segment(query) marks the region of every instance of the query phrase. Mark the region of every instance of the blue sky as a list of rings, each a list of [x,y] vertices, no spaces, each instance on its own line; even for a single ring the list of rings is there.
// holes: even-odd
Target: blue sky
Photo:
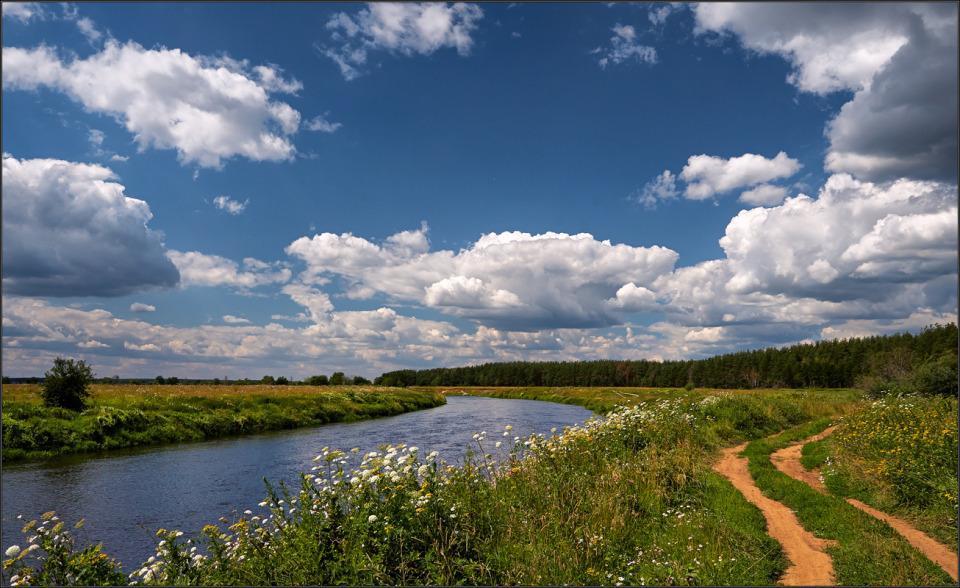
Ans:
[[[833,5],[818,13],[806,5],[544,4],[57,4],[3,4],[4,374],[39,374],[56,353],[86,357],[101,373],[251,376],[269,372],[296,377],[339,369],[370,376],[387,369],[514,359],[674,358],[831,337],[911,329],[956,318],[956,7],[948,5]]]

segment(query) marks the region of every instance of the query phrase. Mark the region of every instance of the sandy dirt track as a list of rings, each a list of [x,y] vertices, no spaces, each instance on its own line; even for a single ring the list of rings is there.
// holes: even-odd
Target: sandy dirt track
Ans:
[[[945,546],[903,520],[878,510],[856,499],[847,497],[846,502],[886,523],[907,540],[910,544],[943,569],[956,581],[958,580],[958,555]],[[819,492],[826,494],[827,490],[823,484],[818,470],[806,470],[800,461],[803,445],[820,440],[828,436],[834,431],[834,427],[829,427],[822,432],[802,441],[779,450],[771,455],[771,460],[777,469],[789,476],[809,485]]]
[[[714,470],[725,477],[743,494],[746,499],[761,510],[766,519],[768,534],[780,543],[790,564],[780,579],[780,584],[793,586],[802,585],[811,586],[834,585],[835,579],[832,558],[823,550],[833,542],[818,538],[802,527],[793,511],[783,504],[764,496],[751,477],[748,467],[748,459],[739,455],[747,447],[745,443],[737,446],[724,449],[721,458],[714,466]]]

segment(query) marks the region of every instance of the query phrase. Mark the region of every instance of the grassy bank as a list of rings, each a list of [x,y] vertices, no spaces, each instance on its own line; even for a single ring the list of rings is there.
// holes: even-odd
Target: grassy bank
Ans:
[[[837,542],[826,550],[832,556],[838,584],[851,585],[949,585],[953,583],[947,574],[912,547],[889,526],[848,504],[838,496],[820,494],[805,483],[793,479],[777,470],[770,461],[770,454],[779,449],[817,433],[829,425],[832,419],[820,419],[788,430],[774,437],[757,440],[748,445],[745,454],[750,460],[750,471],[757,485],[769,497],[785,504],[793,510],[804,527],[818,537]]]
[[[814,419],[833,418],[855,409],[861,401],[855,394],[796,391],[710,394],[700,391],[681,398],[660,399],[609,412],[607,416],[551,437],[515,438],[508,428],[476,435],[476,450],[463,467],[451,468],[414,448],[401,446],[357,456],[329,450],[320,455],[298,490],[270,492],[267,500],[228,526],[211,526],[192,538],[161,530],[157,555],[126,578],[94,547],[85,552],[73,550],[63,526],[52,517],[27,526],[34,543],[46,557],[42,563],[17,553],[7,563],[7,574],[30,583],[120,582],[198,584],[605,584],[774,584],[785,566],[779,545],[766,534],[763,516],[709,468],[719,446],[762,436]],[[509,448],[509,455],[493,455]]]
[[[93,385],[90,407],[81,412],[46,407],[41,403],[38,385],[4,385],[2,401],[3,457],[5,461],[29,458],[41,458],[62,454],[201,440],[385,416],[437,406],[445,402],[442,395],[430,392],[370,386],[319,387],[289,386],[185,386]]]
[[[618,406],[633,406],[657,400],[697,400],[711,395],[719,397],[740,396],[760,398],[771,404],[784,403],[795,405],[812,414],[817,411],[811,404],[824,403],[833,406],[852,404],[862,399],[862,393],[853,389],[827,389],[823,388],[801,389],[765,389],[735,390],[700,388],[689,390],[682,388],[669,388],[555,387],[452,387],[435,386],[431,387],[412,387],[408,389],[441,393],[447,395],[461,394],[499,398],[539,400],[582,406],[603,415]]]
[[[840,420],[836,431],[831,437],[805,446],[802,462],[808,468],[820,467],[828,491],[839,496],[856,498],[878,509],[909,521],[915,526],[957,551],[957,532],[958,404],[956,398],[895,397],[876,401],[863,410]]]

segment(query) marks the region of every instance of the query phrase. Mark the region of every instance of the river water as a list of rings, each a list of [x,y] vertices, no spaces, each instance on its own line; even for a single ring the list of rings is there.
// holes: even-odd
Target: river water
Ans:
[[[86,525],[75,533],[79,543],[102,542],[106,552],[130,571],[154,554],[157,528],[179,529],[192,536],[206,524],[216,524],[220,516],[231,518],[248,507],[253,509],[266,495],[263,478],[275,483],[285,481],[298,489],[298,473],[309,471],[314,456],[325,446],[346,450],[355,447],[368,452],[390,442],[419,446],[422,455],[435,450],[450,463],[459,462],[475,433],[487,430],[491,447],[507,424],[514,426],[513,433],[522,437],[534,432],[547,434],[551,429],[581,423],[593,414],[582,407],[537,401],[450,396],[446,405],[390,417],[251,436],[144,449],[115,451],[94,456],[74,456],[39,462],[26,462],[2,466],[2,550],[12,544],[25,545],[20,528],[24,522],[52,509],[69,525],[83,517]]]

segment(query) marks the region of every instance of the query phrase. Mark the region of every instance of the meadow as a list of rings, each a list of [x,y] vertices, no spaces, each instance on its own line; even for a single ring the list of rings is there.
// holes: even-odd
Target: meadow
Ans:
[[[934,444],[934,428],[956,447],[956,429],[944,424],[958,413],[955,399],[912,397],[875,403],[856,390],[552,389],[420,388],[419,394],[466,394],[561,401],[593,407],[604,415],[548,436],[515,437],[510,427],[475,434],[475,447],[461,466],[447,465],[434,454],[401,444],[363,454],[326,447],[302,475],[299,487],[266,487],[264,500],[234,520],[213,521],[202,530],[157,530],[157,553],[137,568],[123,571],[98,545],[74,546],[67,523],[52,513],[26,523],[24,547],[7,553],[4,572],[13,584],[171,584],[194,585],[405,584],[774,585],[790,563],[778,542],[770,537],[763,514],[711,467],[720,449],[746,440],[750,474],[764,493],[793,509],[806,529],[833,541],[828,549],[840,584],[951,584],[950,577],[887,526],[848,505],[839,495],[824,495],[776,470],[769,455],[836,422],[835,448],[811,443],[806,456],[827,455],[834,467],[860,468],[864,459],[879,463],[886,455],[879,440],[855,441],[877,447],[874,455],[848,445],[868,431],[916,420],[919,433],[895,438],[898,445],[932,447],[915,460],[902,460],[890,472],[911,470],[933,480],[946,480],[957,467],[940,455],[950,447]],[[956,532],[956,517],[937,519],[945,532]]]
[[[373,386],[316,386],[144,385],[93,384],[90,406],[81,412],[44,406],[40,397],[40,385],[8,384],[2,387],[3,460],[43,458],[66,453],[91,452],[123,448],[200,440],[379,417],[437,406],[445,402],[442,395],[428,392]]]

